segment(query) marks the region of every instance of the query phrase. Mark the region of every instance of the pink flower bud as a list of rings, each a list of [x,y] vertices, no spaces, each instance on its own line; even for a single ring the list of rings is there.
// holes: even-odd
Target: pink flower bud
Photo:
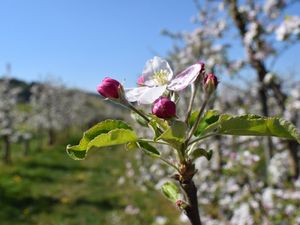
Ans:
[[[143,75],[141,75],[138,79],[137,83],[139,86],[143,86],[144,84],[144,80],[145,80]]]
[[[188,204],[182,200],[178,199],[180,200],[175,201],[177,202],[175,203],[178,208],[183,209],[187,208]]]
[[[167,119],[175,116],[176,114],[176,104],[168,98],[166,97],[161,97],[154,101],[154,103],[152,107],[152,114],[153,114],[160,118]]]
[[[204,89],[207,93],[211,93],[216,90],[217,87],[219,82],[217,78],[214,74],[210,73],[212,74],[207,74],[204,79],[203,81],[204,83]]]
[[[97,86],[97,90],[99,94],[100,94],[106,98],[113,99],[118,99],[119,97],[119,92],[122,87],[122,86],[118,81],[111,78],[105,77],[102,82]]]

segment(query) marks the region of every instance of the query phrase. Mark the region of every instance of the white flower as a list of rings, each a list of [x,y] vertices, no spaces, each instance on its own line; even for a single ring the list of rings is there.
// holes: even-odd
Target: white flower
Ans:
[[[250,208],[248,204],[246,203],[242,203],[234,212],[233,217],[231,219],[231,224],[236,225],[252,225],[253,223],[253,218],[251,216],[250,212]]]
[[[124,211],[126,212],[124,213],[131,215],[135,215],[139,213],[140,211],[140,209],[132,205],[127,205]]]
[[[133,102],[137,102],[140,104],[150,104],[160,97],[167,89],[173,91],[179,91],[183,89],[195,81],[198,76],[203,68],[203,64],[197,63],[187,68],[176,76],[177,77],[173,78],[173,72],[169,65],[167,61],[156,56],[152,59],[147,61],[141,76],[139,77],[138,81],[139,87],[126,90],[126,97],[128,101]]]
[[[258,34],[259,26],[260,25],[256,22],[251,22],[249,25],[248,31],[246,33],[244,38],[244,42],[246,46],[250,46],[253,41]]]
[[[273,198],[274,192],[272,188],[267,188],[263,191],[262,198],[262,202],[264,207],[268,209],[269,209],[273,208],[274,204],[274,202]]]
[[[288,38],[291,34],[298,35],[300,34],[300,17],[296,16],[289,16],[285,18],[285,19],[276,30],[276,39],[280,41],[282,41]]]
[[[157,216],[155,219],[155,224],[160,225],[165,225],[168,221],[169,220],[165,217],[161,216]]]

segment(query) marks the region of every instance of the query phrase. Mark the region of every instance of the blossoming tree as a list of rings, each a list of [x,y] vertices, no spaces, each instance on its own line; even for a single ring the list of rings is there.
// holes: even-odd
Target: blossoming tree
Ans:
[[[130,149],[139,149],[148,155],[161,161],[173,169],[174,174],[170,177],[175,181],[169,181],[162,185],[162,193],[186,214],[191,224],[196,225],[202,224],[198,208],[197,188],[194,182],[194,177],[198,172],[195,166],[195,160],[202,157],[210,161],[213,151],[202,145],[203,141],[215,136],[229,135],[238,136],[273,136],[295,140],[300,144],[300,135],[294,126],[286,120],[276,117],[267,117],[250,114],[239,115],[223,114],[217,111],[207,109],[211,98],[219,83],[217,77],[212,73],[206,72],[204,63],[200,62],[189,66],[175,76],[167,61],[157,57],[155,57],[147,62],[142,74],[138,81],[138,87],[126,89],[116,80],[106,77],[97,88],[98,92],[107,99],[120,104],[133,111],[137,116],[137,121],[153,131],[153,138],[145,138],[133,130],[131,126],[121,120],[106,120],[97,124],[85,132],[78,145],[67,145],[67,152],[72,159],[80,160],[85,158],[89,150],[93,148],[101,148],[118,145],[123,145]],[[193,86],[187,109],[182,116],[177,115],[177,107],[180,100],[180,91],[189,86]],[[164,150],[159,146],[169,146],[172,150],[172,159],[165,158],[160,152]],[[151,105],[151,113],[146,112],[135,105],[134,102]],[[196,93],[201,93],[201,100],[199,105],[194,106]]]
[[[226,1],[209,1],[195,2],[199,12],[194,21],[197,27],[194,31],[173,33],[167,31],[163,32],[181,43],[171,52],[170,56],[176,68],[181,68],[193,62],[202,58],[207,59],[207,66],[212,69],[218,72],[227,73],[231,76],[235,74],[240,78],[239,84],[248,79],[241,75],[254,72],[257,81],[252,80],[251,86],[256,86],[256,91],[257,99],[260,104],[260,111],[262,115],[267,116],[275,113],[283,115],[287,113],[286,105],[288,101],[288,95],[285,90],[285,82],[276,75],[274,67],[279,63],[279,59],[286,51],[299,42],[300,32],[300,19],[298,15],[290,15],[288,9],[300,3],[296,1],[267,0],[265,1],[243,1],[230,0]],[[293,141],[287,141],[293,172],[293,178],[296,180],[300,173],[300,168],[299,157],[297,153],[299,149],[297,144]],[[273,142],[269,137],[265,149],[266,159],[267,163],[275,152]],[[276,104],[272,104],[272,97]],[[274,109],[270,112],[270,106]],[[232,39],[236,40],[233,45]]]
[[[16,130],[16,122],[17,114],[16,105],[19,91],[21,91],[17,88],[11,88],[10,85],[10,80],[7,78],[5,78],[1,81],[0,86],[0,99],[1,97],[0,106],[0,136],[3,142],[3,160],[6,164],[11,162],[11,143],[14,136],[18,135],[18,134]]]

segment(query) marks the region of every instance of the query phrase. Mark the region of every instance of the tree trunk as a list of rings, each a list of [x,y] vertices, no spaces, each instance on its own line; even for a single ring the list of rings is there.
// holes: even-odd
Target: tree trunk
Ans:
[[[289,140],[288,143],[289,148],[289,153],[291,157],[290,156],[291,161],[290,159],[292,170],[292,177],[295,181],[299,177],[300,169],[300,165],[299,167],[300,162],[298,152],[298,143],[295,141],[293,141]]]
[[[261,86],[259,92],[262,108],[263,114],[267,116],[268,115],[267,100],[266,90],[269,89],[273,92],[276,99],[277,103],[281,110],[283,115],[287,107],[285,107],[287,96],[282,90],[281,85],[273,81],[267,86],[269,87],[265,87],[263,82],[264,78],[268,71],[265,66],[263,60],[259,60],[254,57],[256,51],[250,46],[246,48],[251,66],[257,71],[258,79]],[[238,5],[237,0],[226,0],[230,5],[230,12],[233,19],[239,31],[240,35],[243,40],[247,31],[246,26],[246,22],[238,10]],[[298,150],[297,143],[292,140],[288,140],[287,143],[289,151],[291,157],[291,161],[293,176],[294,180],[298,178],[300,174],[300,159],[298,154]],[[271,140],[269,137],[268,142],[268,147],[269,151],[265,152],[266,158],[270,158],[272,155],[272,149],[273,145]],[[256,41],[260,39],[258,37]]]
[[[11,151],[10,147],[11,149],[9,137],[10,136],[6,135],[3,138],[3,151],[4,149],[3,159],[4,163],[9,164],[11,163],[11,152],[9,151]]]
[[[245,49],[247,53],[250,65],[251,65],[256,72],[257,74],[257,79],[259,84],[258,93],[260,101],[261,107],[261,111],[264,116],[269,116],[268,105],[267,88],[264,83],[264,78],[268,71],[267,70],[263,62],[264,61],[259,60],[255,58],[255,50],[250,46],[246,46],[245,44]],[[239,32],[242,40],[244,40],[245,35],[247,31],[246,27],[246,23],[243,17],[239,11],[238,8],[238,4],[236,0],[229,0],[230,6],[230,10],[231,16],[238,29]],[[273,146],[272,140],[269,136],[267,139],[267,146],[268,147],[264,148],[266,160],[266,166],[268,165],[269,161],[272,156],[272,152]]]
[[[28,156],[29,155],[30,141],[26,139],[25,139],[23,143],[24,152],[24,156]]]
[[[184,209],[186,214],[190,221],[192,225],[200,225],[202,224],[200,218],[198,206],[197,191],[197,189],[192,179],[190,181],[186,183],[182,183],[181,186],[186,196],[187,202],[188,202],[188,206]]]
[[[48,131],[48,145],[50,145],[50,146],[54,144],[55,140],[55,134],[53,129],[51,127]]]
[[[198,206],[197,189],[193,181],[193,177],[196,172],[195,166],[192,162],[188,161],[189,162],[183,162],[180,166],[180,175],[179,182],[182,190],[184,194],[185,200],[187,204],[183,209],[185,213],[189,219],[191,224],[194,225],[202,225],[201,221]]]

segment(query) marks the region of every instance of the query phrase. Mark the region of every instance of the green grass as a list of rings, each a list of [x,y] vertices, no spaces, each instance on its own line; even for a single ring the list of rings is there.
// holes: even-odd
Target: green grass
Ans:
[[[0,164],[0,225],[30,225],[34,224],[43,225],[107,225],[114,224],[127,225],[154,224],[155,216],[167,216],[170,224],[174,225],[178,224],[179,211],[157,191],[143,191],[135,185],[134,181],[127,180],[122,186],[117,183],[119,177],[125,175],[125,162],[133,160],[133,154],[122,149],[104,149],[91,151],[87,159],[83,161],[75,161],[69,158],[65,151],[66,144],[78,141],[78,137],[74,137],[70,140],[66,140],[50,148],[46,147],[39,151],[35,151],[35,145],[28,157],[23,157],[20,146],[14,144],[14,151],[12,152],[13,164],[9,165]],[[128,204],[139,208],[140,212],[135,215],[126,214],[124,210]]]

